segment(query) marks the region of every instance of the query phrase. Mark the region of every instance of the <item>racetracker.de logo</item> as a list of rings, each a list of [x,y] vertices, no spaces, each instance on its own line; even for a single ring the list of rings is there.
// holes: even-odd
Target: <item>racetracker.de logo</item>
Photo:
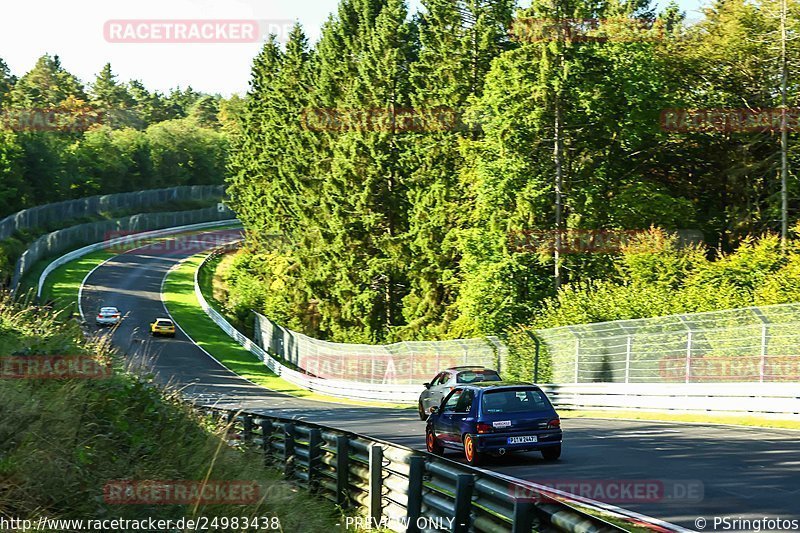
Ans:
[[[545,18],[523,17],[514,20],[509,31],[511,38],[524,42],[546,42],[553,41],[586,42],[626,42],[658,40],[663,38],[663,28],[647,19],[620,17],[605,18],[601,19],[593,18]]]
[[[138,232],[119,230],[106,232],[104,240],[106,250],[119,254],[138,249],[146,246],[148,254],[157,255],[171,255],[178,253],[200,252],[216,248],[223,248],[227,250],[233,250],[238,248],[242,233],[236,230],[227,230],[208,233],[191,233],[172,236],[155,238]]]
[[[0,129],[5,128],[18,132],[60,132],[69,133],[84,132],[96,125],[106,124],[109,119],[108,113],[88,108],[78,108],[51,107],[47,108],[35,108],[7,109],[0,112]]]
[[[794,132],[800,131],[800,107],[792,108],[740,109],[666,109],[661,112],[660,124],[663,130],[669,132],[699,132],[703,133],[716,132],[724,133],[771,132],[780,132],[784,126],[784,120],[787,131]]]
[[[110,363],[102,363],[87,355],[39,355],[37,356],[12,356],[0,358],[0,379],[102,379],[112,377],[112,368]]]
[[[675,503],[697,503],[704,499],[704,484],[698,480],[638,479],[568,479],[540,480],[535,483],[516,483],[509,486],[509,493],[516,501],[547,502],[558,497],[561,492],[606,503],[617,504],[666,502]]]
[[[445,107],[419,108],[383,108],[379,107],[367,108],[349,108],[313,107],[304,109],[301,114],[300,119],[303,128],[309,131],[320,132],[343,132],[356,131],[394,133],[431,133],[469,130],[471,126],[464,121],[461,112],[453,108]]]
[[[257,503],[260,499],[260,485],[255,481],[244,481],[230,480],[220,481],[208,480],[204,481],[182,480],[118,480],[109,482],[103,487],[104,501],[108,504],[135,504],[158,505],[179,504],[188,505],[192,504],[209,505],[237,505]]]
[[[253,19],[231,20],[162,20],[110,20],[105,22],[103,31],[105,40],[111,43],[182,43],[187,44],[210,43],[248,43],[264,41],[269,34],[275,34],[280,42],[285,42],[295,21],[285,20],[257,20]]]

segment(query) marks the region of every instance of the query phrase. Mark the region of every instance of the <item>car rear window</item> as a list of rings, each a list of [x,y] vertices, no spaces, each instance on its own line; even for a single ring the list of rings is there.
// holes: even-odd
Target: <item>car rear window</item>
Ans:
[[[498,373],[492,370],[472,370],[470,371],[463,371],[458,373],[457,378],[457,383],[474,383],[488,381],[502,381]]]
[[[548,410],[552,408],[544,393],[537,389],[513,389],[507,390],[486,391],[483,395],[482,402],[482,412],[485,414],[496,414],[538,411]]]
[[[158,326],[171,326],[172,324],[172,322],[167,320],[158,320],[157,323]]]

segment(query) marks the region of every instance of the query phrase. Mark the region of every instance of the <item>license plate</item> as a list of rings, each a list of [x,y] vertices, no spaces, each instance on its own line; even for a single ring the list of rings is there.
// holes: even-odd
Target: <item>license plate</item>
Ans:
[[[534,443],[538,442],[538,436],[519,436],[517,437],[508,437],[508,444]]]

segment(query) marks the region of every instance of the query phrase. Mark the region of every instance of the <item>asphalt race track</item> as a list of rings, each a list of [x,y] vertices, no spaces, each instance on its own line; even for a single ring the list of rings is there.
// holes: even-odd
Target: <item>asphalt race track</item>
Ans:
[[[585,495],[695,530],[695,518],[706,517],[710,527],[714,516],[737,518],[777,517],[800,520],[800,431],[594,419],[564,419],[564,452],[560,461],[546,464],[539,454],[509,455],[489,461],[487,468],[510,475],[580,492],[590,490]],[[424,448],[424,424],[413,411],[346,406],[293,398],[254,385],[225,369],[179,331],[175,339],[150,339],[148,325],[156,317],[167,316],[160,295],[161,284],[170,268],[184,258],[198,253],[231,231],[207,232],[202,240],[188,241],[183,237],[180,246],[155,245],[120,254],[93,271],[86,280],[80,304],[92,328],[95,310],[101,305],[117,306],[126,318],[113,335],[113,341],[128,357],[133,366],[145,365],[160,382],[180,389],[186,395],[206,402],[307,419],[416,448]]]

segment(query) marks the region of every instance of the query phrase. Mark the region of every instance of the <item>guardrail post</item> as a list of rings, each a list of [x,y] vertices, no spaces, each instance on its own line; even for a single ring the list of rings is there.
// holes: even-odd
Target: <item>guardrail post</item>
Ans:
[[[253,435],[253,430],[254,424],[252,415],[248,414],[244,416],[243,425],[243,440],[246,445],[252,443]]]
[[[374,444],[368,448],[369,476],[369,495],[368,516],[372,524],[380,523],[382,514],[382,494],[383,482],[382,471],[383,449],[380,445]]]
[[[474,476],[471,474],[459,474],[457,477],[454,516],[455,519],[452,528],[452,533],[467,533],[469,530],[472,498],[472,494],[474,485]]]
[[[409,460],[409,481],[407,497],[407,516],[408,520],[407,533],[419,533],[420,529],[417,525],[417,519],[421,516],[423,484],[425,461],[424,456],[412,456]]]
[[[533,341],[535,350],[534,361],[533,382],[538,384],[539,378],[539,372],[540,350],[540,342],[533,332],[529,330],[525,330],[525,331],[529,338]]]
[[[337,503],[341,508],[346,508],[349,503],[349,440],[347,436],[343,435],[339,435],[336,439],[336,475]]]
[[[270,465],[271,436],[273,427],[271,419],[261,419],[260,425],[262,437],[262,446],[264,465],[266,467]]]
[[[291,423],[284,423],[284,476],[287,478],[291,477],[293,469],[294,455],[294,444],[295,436],[294,425]]]
[[[514,503],[513,520],[511,533],[531,533],[533,528],[534,516],[534,506],[531,501],[523,499],[516,499]]]
[[[314,428],[309,431],[309,462],[308,466],[309,482],[309,486],[312,491],[318,489],[318,478],[321,461],[322,445],[321,429]]]

